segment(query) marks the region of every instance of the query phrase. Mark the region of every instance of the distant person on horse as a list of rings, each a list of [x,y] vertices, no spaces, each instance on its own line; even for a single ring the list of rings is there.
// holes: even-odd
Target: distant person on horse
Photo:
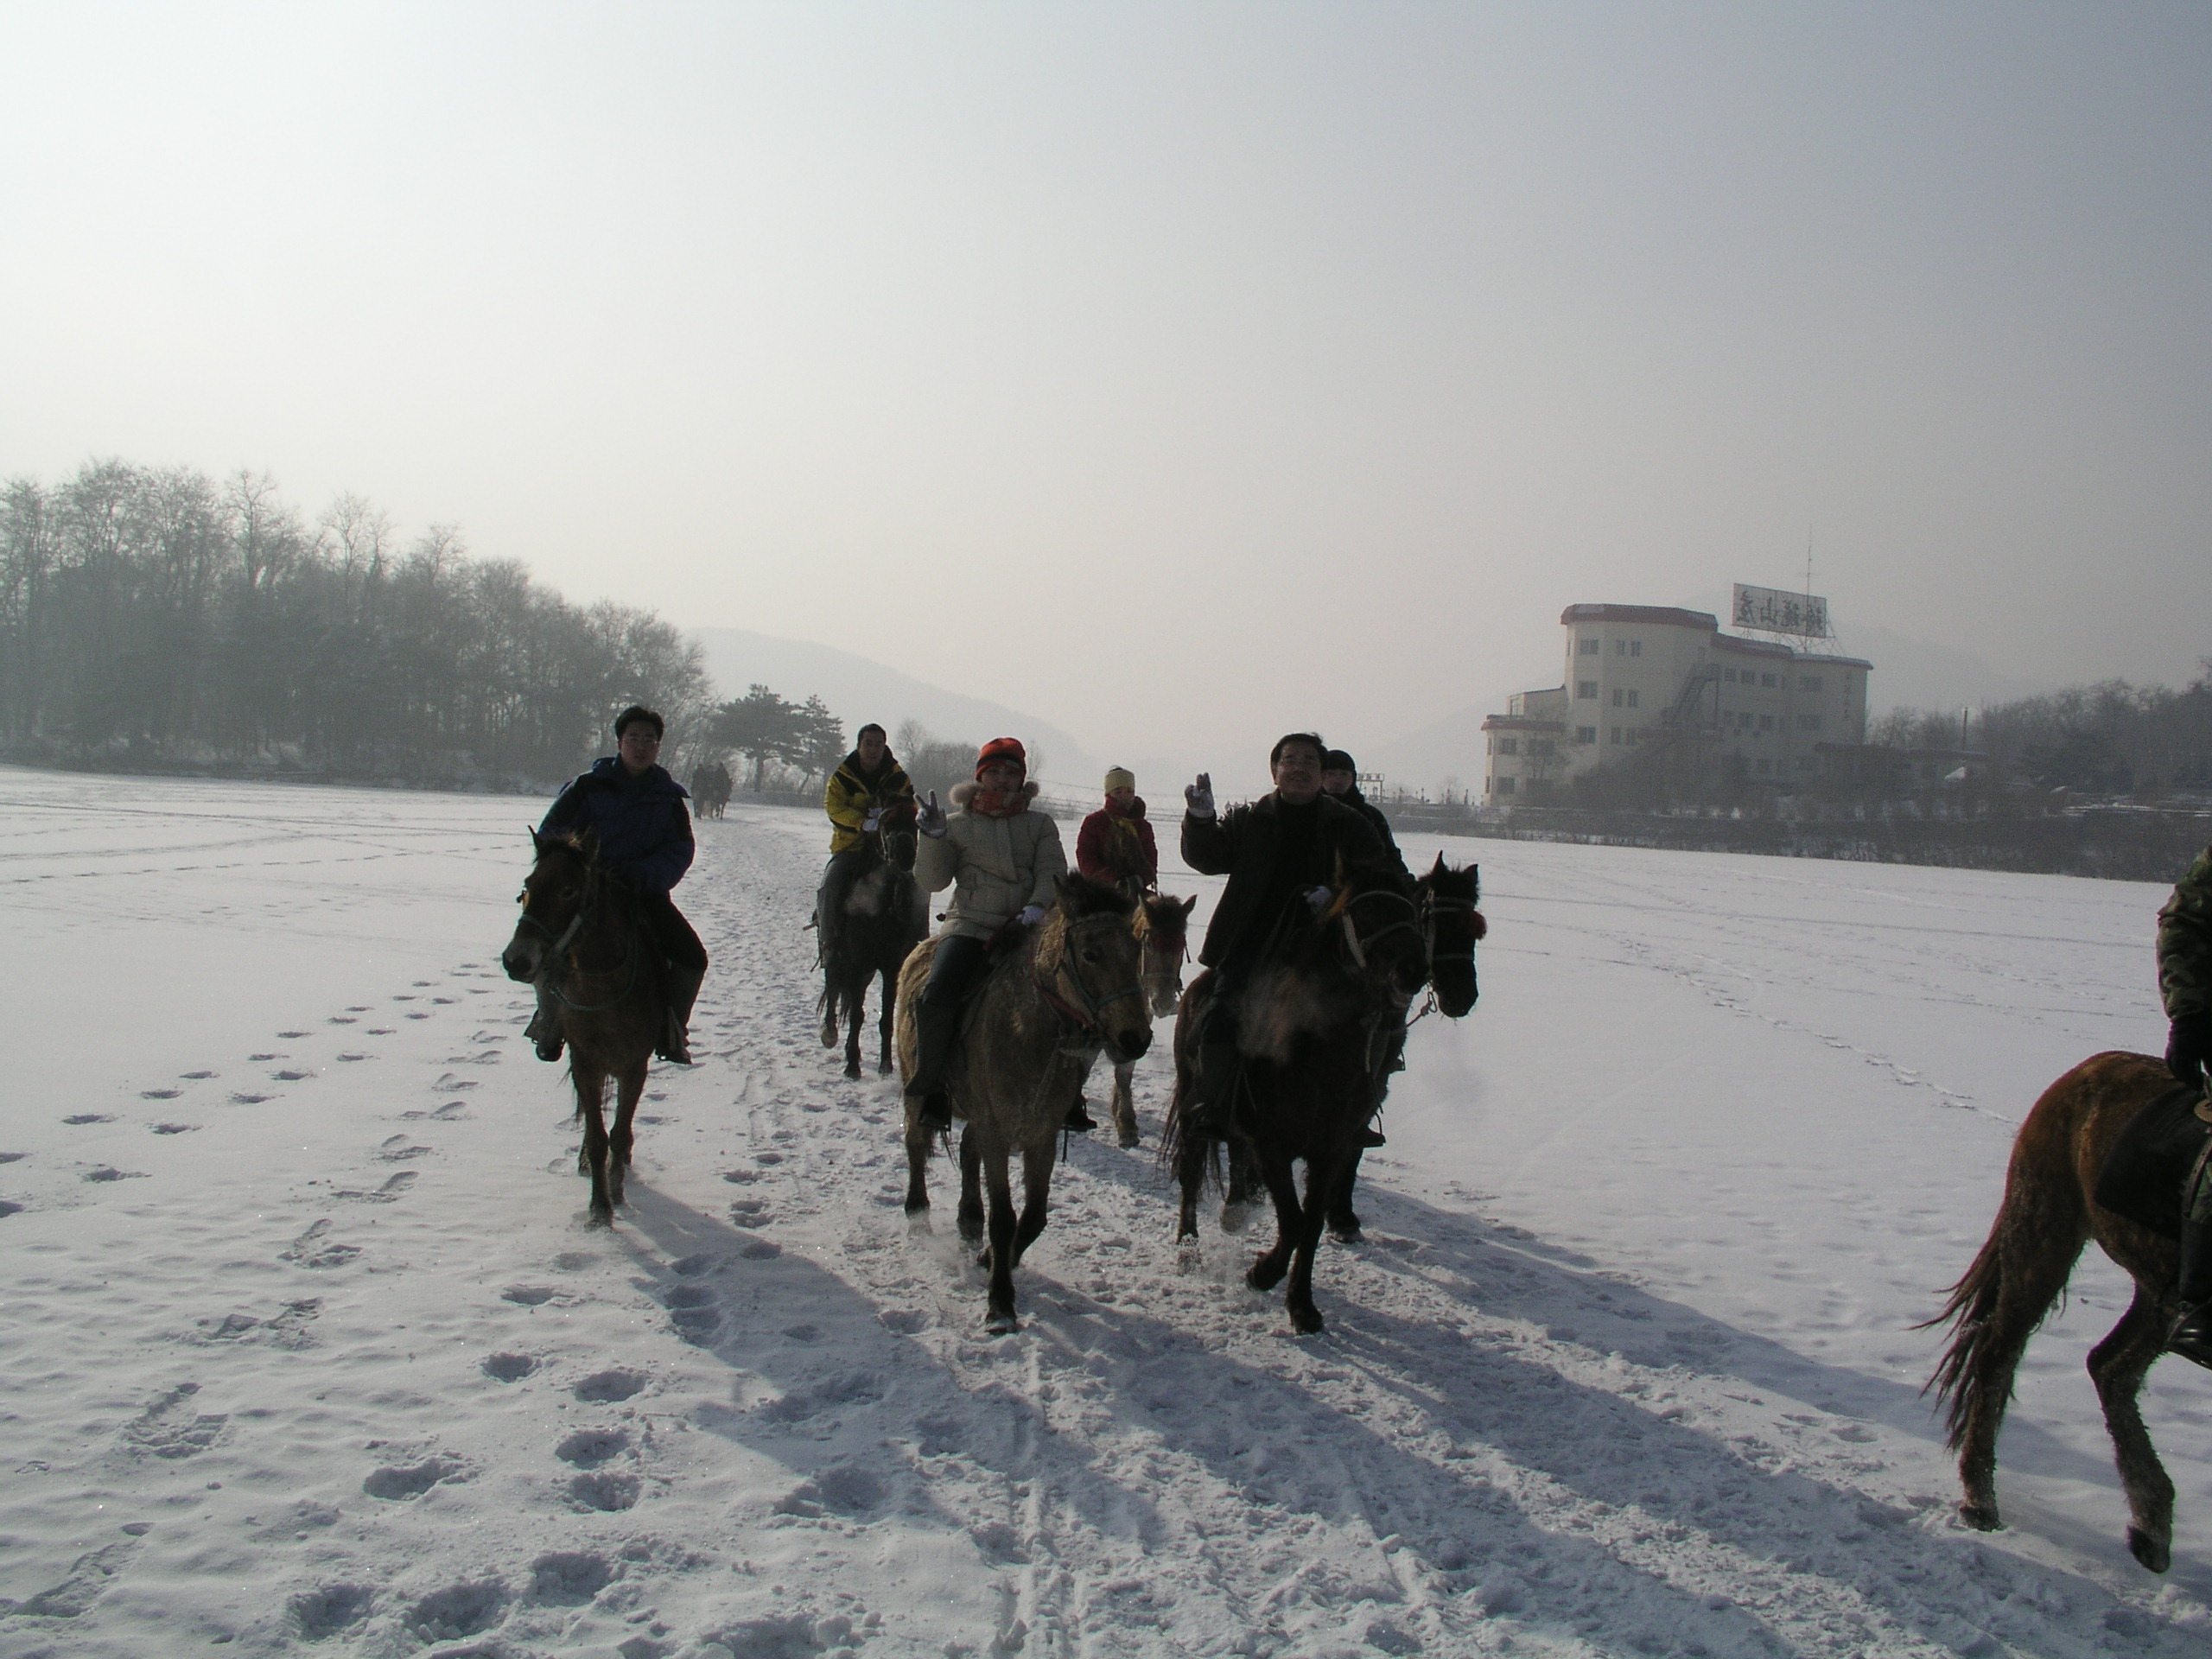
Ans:
[[[1269,756],[1274,790],[1257,802],[1217,815],[1209,773],[1187,788],[1180,841],[1183,861],[1195,872],[1229,877],[1211,918],[1198,959],[1214,973],[1184,1122],[1192,1132],[1218,1137],[1227,1129],[1230,1096],[1241,1065],[1237,1047],[1238,1004],[1255,971],[1295,938],[1306,922],[1327,905],[1340,870],[1354,887],[1385,887],[1411,893],[1412,884],[1362,813],[1325,793],[1320,784],[1326,745],[1313,733],[1294,733],[1279,739]]]
[[[2162,998],[2171,1027],[2165,1064],[2178,1082],[2205,1094],[2207,1061],[2212,1059],[2212,847],[2193,862],[2159,913],[2157,954]],[[2185,1195],[2177,1294],[2183,1310],[2167,1336],[2166,1347],[2201,1364],[2212,1367],[2212,1168],[2200,1157],[2194,1189]],[[2197,1116],[2212,1116],[2212,1105],[2200,1100]]]
[[[889,748],[883,727],[871,722],[859,729],[855,747],[835,771],[825,786],[823,808],[833,826],[830,857],[824,869],[817,910],[819,950],[825,962],[830,955],[836,928],[854,880],[869,865],[872,856],[863,842],[889,822],[912,820],[915,809],[914,787]]]
[[[1356,764],[1348,751],[1331,748],[1324,756],[1321,777],[1322,791],[1329,797],[1359,811],[1373,829],[1389,855],[1402,872],[1405,868],[1403,857],[1386,815],[1365,797],[1358,787]]]
[[[972,781],[955,785],[950,793],[953,814],[939,807],[933,790],[918,816],[920,842],[914,872],[918,884],[929,893],[953,887],[925,988],[915,1010],[917,1059],[905,1093],[920,1101],[920,1116],[935,1129],[949,1127],[951,1115],[943,1084],[946,1062],[961,1026],[964,1001],[989,969],[992,942],[1010,927],[1035,928],[1057,898],[1055,881],[1068,868],[1056,823],[1033,805],[1039,786],[1027,780],[1027,753],[1019,740],[1001,736],[982,746]],[[1096,1127],[1078,1103],[1069,1112],[1067,1128],[1082,1132]]]
[[[1145,802],[1136,794],[1135,775],[1126,768],[1109,768],[1103,779],[1104,804],[1083,820],[1077,840],[1076,863],[1079,874],[1103,885],[1120,887],[1139,898],[1157,886],[1158,855],[1153,828],[1147,818]]]
[[[671,900],[671,892],[693,862],[695,842],[684,790],[656,760],[665,728],[660,714],[633,705],[614,721],[618,754],[601,758],[561,791],[539,827],[541,836],[558,836],[597,830],[597,860],[604,873],[629,893],[665,966],[664,989],[669,1017],[662,1058],[689,1066],[688,1020],[708,966],[708,956],[696,932]],[[563,1051],[558,998],[541,985],[537,1014],[528,1031],[541,1060],[558,1060]]]

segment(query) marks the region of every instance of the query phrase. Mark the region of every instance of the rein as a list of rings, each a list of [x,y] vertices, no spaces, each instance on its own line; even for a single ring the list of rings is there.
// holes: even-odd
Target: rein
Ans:
[[[1367,952],[1376,943],[1402,930],[1422,938],[1425,947],[1429,940],[1417,923],[1418,913],[1412,900],[1397,893],[1378,887],[1357,894],[1347,901],[1340,917],[1347,947],[1355,965],[1363,971],[1368,968]],[[1375,899],[1386,899],[1406,906],[1407,918],[1395,921],[1362,938],[1352,919],[1352,911],[1358,904]]]
[[[1069,966],[1064,957],[1053,977],[1065,976],[1080,1008],[1058,995],[1050,980],[1033,969],[1033,982],[1043,1000],[1065,1019],[1086,1033],[1096,1033],[1102,1012],[1124,997],[1146,997],[1141,974],[1139,978],[1100,997],[1094,997],[1080,978]],[[1081,927],[1103,924],[1119,928],[1127,926],[1122,918],[1098,915],[1064,925],[1064,937]]]

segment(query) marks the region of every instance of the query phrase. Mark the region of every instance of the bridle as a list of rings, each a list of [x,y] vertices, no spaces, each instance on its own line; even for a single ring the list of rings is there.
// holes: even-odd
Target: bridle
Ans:
[[[1354,964],[1363,971],[1369,968],[1368,953],[1375,944],[1401,931],[1413,933],[1427,944],[1414,900],[1389,888],[1371,888],[1351,895],[1344,902],[1339,916],[1346,949]],[[1354,912],[1360,905],[1380,901],[1403,907],[1406,914],[1363,936],[1353,918]]]
[[[1126,997],[1146,998],[1141,976],[1102,995],[1094,995],[1073,966],[1065,946],[1079,931],[1107,929],[1126,931],[1129,924],[1122,915],[1097,914],[1064,923],[1062,957],[1050,980],[1043,973],[1033,971],[1033,981],[1040,995],[1058,1014],[1090,1036],[1099,1035],[1100,1018],[1105,1009]],[[1063,997],[1054,982],[1064,983],[1070,995]]]
[[[1432,888],[1423,894],[1420,912],[1421,926],[1428,959],[1433,965],[1439,962],[1472,961],[1476,942],[1471,926],[1463,930],[1465,948],[1440,955],[1438,950],[1439,937],[1438,919],[1441,914],[1452,913],[1471,916],[1478,912],[1478,904],[1474,899],[1439,894]]]
[[[599,870],[588,868],[586,875],[586,895],[573,918],[557,936],[530,912],[533,893],[525,883],[518,925],[529,926],[550,941],[541,966],[539,982],[549,996],[569,1010],[580,1013],[604,1012],[619,1005],[635,990],[641,963],[638,927],[631,927],[623,961],[610,969],[583,969],[590,974],[626,974],[622,988],[610,1001],[595,1004],[580,1003],[569,997],[561,988],[561,964],[567,959],[569,951],[596,916],[602,888]]]

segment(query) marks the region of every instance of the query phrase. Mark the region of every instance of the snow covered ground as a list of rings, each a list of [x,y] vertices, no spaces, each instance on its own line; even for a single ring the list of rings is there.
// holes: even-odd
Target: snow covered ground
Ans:
[[[1919,1392],[1938,1338],[1916,1331],[1986,1230],[2013,1125],[2050,1078],[2094,1050],[2159,1046],[2150,952],[2156,887],[2082,880],[1535,844],[1447,842],[1485,866],[1484,999],[1468,1020],[1420,1024],[1365,1186],[1366,1245],[1325,1248],[1317,1287],[1330,1332],[1304,1341],[1239,1276],[1255,1240],[1208,1231],[1199,1265],[1179,1260],[1153,1152],[1079,1143],[1057,1183],[1052,1224],[1018,1275],[1026,1327],[994,1341],[945,1202],[926,1234],[905,1225],[894,1084],[844,1082],[816,1039],[806,909],[821,835],[810,814],[743,809],[708,826],[683,899],[717,959],[695,1027],[702,1065],[655,1071],[626,1211],[612,1233],[587,1229],[562,1077],[522,1048],[523,995],[498,972],[536,804],[509,799],[0,772],[0,1039],[10,1081],[0,1147],[0,1656],[287,1651],[372,1655],[1246,1654],[2202,1655],[2212,1642],[2212,1378],[2171,1360],[2152,1373],[2148,1415],[2181,1491],[2174,1572],[2154,1580],[2125,1554],[2122,1503],[2082,1361],[2126,1294],[2101,1257],[2031,1353],[2001,1455],[2007,1532],[1958,1529],[1952,1472]],[[1148,1142],[1165,1099],[1162,1051],[1139,1072]]]

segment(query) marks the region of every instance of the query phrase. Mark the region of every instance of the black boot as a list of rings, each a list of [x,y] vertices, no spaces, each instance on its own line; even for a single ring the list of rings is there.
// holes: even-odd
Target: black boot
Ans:
[[[694,1064],[688,1045],[688,1021],[703,979],[703,969],[671,968],[666,989],[667,1008],[667,1027],[660,1057],[670,1062],[688,1066]]]
[[[1231,1099],[1241,1070],[1241,1057],[1233,1043],[1206,1043],[1200,1046],[1189,1092],[1179,1115],[1183,1133],[1218,1140],[1226,1138],[1232,1124]]]
[[[532,1042],[537,1058],[543,1062],[556,1062],[561,1058],[563,1050],[563,1039],[559,1006],[542,986],[538,988],[536,1011],[524,1034]]]
[[[1087,1113],[1085,1102],[1079,1096],[1071,1108],[1064,1122],[1063,1129],[1071,1133],[1088,1133],[1098,1128],[1096,1122]]]
[[[1381,1131],[1370,1122],[1362,1128],[1359,1144],[1363,1149],[1378,1147],[1387,1144],[1387,1139]]]
[[[957,1032],[961,1011],[957,1006],[942,1006],[922,1002],[916,1007],[917,1056],[916,1070],[904,1089],[907,1099],[918,1101],[918,1116],[925,1128],[933,1132],[949,1129],[951,1121],[950,1104],[944,1090],[944,1075],[950,1051]]]
[[[2183,1226],[2177,1297],[2183,1310],[2166,1336],[2166,1349],[2207,1368],[2212,1368],[2212,1171],[2201,1165]]]

